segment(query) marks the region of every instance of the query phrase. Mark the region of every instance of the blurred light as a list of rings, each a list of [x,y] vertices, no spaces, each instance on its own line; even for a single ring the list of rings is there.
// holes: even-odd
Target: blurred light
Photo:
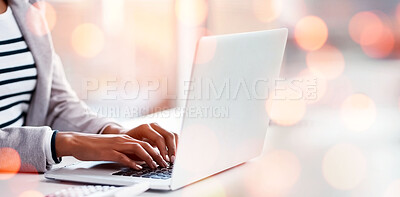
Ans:
[[[367,12],[362,12],[358,13],[351,18],[349,25],[349,33],[354,42],[358,43],[359,44],[366,45],[374,43],[380,38],[383,27],[382,21],[381,20],[376,14],[372,12],[366,11]]]
[[[218,158],[220,150],[220,146],[216,134],[211,129],[204,125],[191,125],[186,129],[192,131],[185,134],[185,139],[197,139],[195,140],[189,140],[180,142],[182,147],[187,147],[184,149],[180,149],[178,152],[180,158],[192,158],[189,160],[181,160],[182,167],[187,171],[191,173],[198,174],[202,174],[209,171],[216,162]],[[207,160],[203,159],[207,157]],[[206,141],[206,145],[204,144]],[[184,144],[189,143],[191,144]]]
[[[20,194],[19,197],[43,197],[45,196],[41,193],[37,191],[33,190],[29,190],[27,191],[26,191]]]
[[[175,50],[176,50],[174,45],[175,41],[175,15],[170,13],[170,1],[157,1],[156,5],[149,7],[149,1],[138,1],[134,3],[130,1],[125,1],[126,5],[129,2],[129,7],[133,3],[134,9],[130,12],[126,12],[125,15],[129,17],[129,22],[126,21],[123,34],[126,34],[129,47],[133,47],[130,53],[135,62],[135,72],[142,74],[140,75],[159,76],[164,75],[170,68],[165,66],[173,66],[171,58]],[[127,63],[127,67],[131,67],[131,63]]]
[[[271,22],[278,18],[280,14],[282,11],[282,4],[281,0],[253,0],[253,10],[256,17],[256,18],[262,22],[267,23]]]
[[[329,149],[324,156],[322,163],[322,167],[323,175],[326,181],[333,187],[340,190],[350,190],[354,188],[359,185],[361,181],[365,178],[367,169],[367,165],[366,160],[361,150],[357,147],[353,145],[349,144],[338,144]]]
[[[278,86],[269,97],[266,103],[266,110],[269,116],[272,121],[279,125],[285,126],[289,126],[293,125],[297,123],[304,117],[306,110],[306,103],[303,96],[300,88],[291,86],[287,83],[286,85]]]
[[[15,175],[19,170],[21,165],[21,160],[19,155],[17,151],[12,148],[4,147],[6,148],[0,148],[0,180],[4,180],[9,179]]]
[[[303,18],[296,24],[295,31],[295,39],[298,45],[305,50],[310,51],[316,50],[320,48],[324,45],[327,40],[328,36],[328,30],[327,26],[324,21],[320,18],[316,16],[307,16]]]
[[[179,22],[180,22],[185,25],[192,26],[198,26],[205,22],[206,19],[208,14],[208,5],[206,1],[207,0],[176,0],[175,5],[175,13]]]
[[[388,186],[388,187],[384,195],[384,197],[399,197],[400,195],[400,179],[399,179],[397,180],[396,180]]]
[[[307,104],[311,104],[316,103],[323,98],[326,93],[327,89],[327,82],[325,79],[318,77],[308,69],[306,69],[299,73],[299,74],[296,78],[302,81],[300,84],[302,90],[304,95],[305,95],[305,100]]]
[[[374,58],[384,58],[390,55],[393,51],[395,44],[395,40],[394,35],[392,31],[389,27],[384,27],[381,33],[379,39],[374,42],[370,44],[361,44],[362,49],[367,56]]]
[[[351,37],[355,42],[360,44],[365,54],[373,58],[383,58],[389,56],[392,52],[394,48],[395,44],[395,40],[393,31],[388,27],[384,25],[381,19],[378,15],[374,13],[369,11],[364,11],[366,12],[361,12],[352,17],[349,24],[349,32]]]
[[[374,102],[367,96],[363,94],[354,94],[345,99],[341,107],[341,116],[342,120],[347,128],[354,131],[363,131],[371,127],[371,125],[375,122],[376,116],[376,108]]]
[[[345,61],[341,51],[334,47],[329,45],[325,45],[324,47],[315,51],[311,51],[307,53],[306,59],[307,65],[311,72],[317,76],[324,79],[330,80],[336,78],[342,74],[345,66]]]
[[[104,46],[104,36],[102,31],[96,25],[88,23],[85,23],[80,25],[75,28],[72,34],[71,41],[73,47],[77,54],[81,55],[79,56],[90,58],[95,56],[99,53],[100,53]]]
[[[304,0],[276,0],[282,5],[291,5],[289,6],[285,6],[284,11],[281,12],[279,18],[279,22],[282,22],[283,24],[287,24],[291,26],[297,22],[299,18],[302,18],[308,15],[307,12],[308,14],[306,3],[305,4]]]
[[[125,0],[102,0],[102,7],[103,21],[105,28],[106,31],[112,33],[116,34],[123,30],[124,24],[124,6]]]
[[[245,184],[248,189],[250,193],[248,196],[284,196],[298,180],[300,176],[301,171],[301,167],[300,163],[298,159],[293,153],[283,150],[276,150],[268,153],[259,160],[258,160],[253,164],[248,167],[248,171],[245,175]]]

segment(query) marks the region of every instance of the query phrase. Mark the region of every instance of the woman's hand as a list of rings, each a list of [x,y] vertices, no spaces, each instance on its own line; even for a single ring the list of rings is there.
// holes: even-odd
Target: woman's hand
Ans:
[[[176,152],[176,148],[178,143],[178,134],[170,132],[166,130],[161,127],[156,123],[152,123],[150,124],[144,124],[137,127],[126,132],[126,134],[136,139],[148,142],[154,147],[157,147],[162,156],[166,161],[174,163],[175,159]]]
[[[59,132],[56,137],[56,151],[58,157],[67,156],[73,156],[79,160],[88,161],[114,161],[122,164],[137,170],[143,168],[133,160],[141,160],[146,162],[149,167],[156,168],[156,162],[163,167],[167,167],[168,165],[163,158],[149,143],[135,139],[128,135],[122,134],[107,135],[87,134],[72,132]]]
[[[170,132],[166,130],[161,127],[156,123],[152,123],[150,124],[143,124],[133,129],[127,131],[115,126],[111,125],[104,129],[103,134],[110,134],[123,133],[128,135],[138,140],[147,142],[153,146],[153,147],[157,147],[163,158],[165,160],[172,163],[175,161],[176,149],[178,142],[178,134]]]

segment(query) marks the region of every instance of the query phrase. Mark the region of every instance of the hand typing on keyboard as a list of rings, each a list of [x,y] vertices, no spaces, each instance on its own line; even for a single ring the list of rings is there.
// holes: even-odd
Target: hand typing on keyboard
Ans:
[[[135,170],[141,170],[142,166],[138,165],[136,161],[144,161],[147,165],[148,168],[155,169],[157,168],[157,164],[161,167],[166,168],[170,165],[167,162],[173,163],[175,159],[176,148],[178,141],[178,135],[174,133],[167,131],[154,122],[150,124],[144,124],[130,130],[126,130],[120,127],[112,125],[108,126],[104,129],[102,134],[88,134],[73,132],[59,132],[56,137],[56,151],[57,157],[68,156],[73,156],[79,160],[88,161],[114,161],[122,164]]]

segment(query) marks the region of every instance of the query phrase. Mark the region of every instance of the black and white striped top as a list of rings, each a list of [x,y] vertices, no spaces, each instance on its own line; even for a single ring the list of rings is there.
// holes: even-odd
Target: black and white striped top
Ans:
[[[12,13],[12,9],[7,9],[6,13],[0,14],[0,128],[23,126],[25,117],[28,110],[31,97],[36,85],[37,73],[33,57],[23,37]]]

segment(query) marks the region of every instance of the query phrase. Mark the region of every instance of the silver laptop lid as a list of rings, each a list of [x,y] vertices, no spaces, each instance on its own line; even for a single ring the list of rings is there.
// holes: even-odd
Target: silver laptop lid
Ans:
[[[205,37],[201,38],[198,44],[189,89],[183,124],[178,147],[177,155],[172,176],[171,189],[176,189],[247,161],[259,155],[262,151],[267,128],[269,123],[269,119],[266,112],[265,104],[269,91],[274,83],[274,79],[278,77],[288,34],[287,29],[272,30],[228,35]]]

